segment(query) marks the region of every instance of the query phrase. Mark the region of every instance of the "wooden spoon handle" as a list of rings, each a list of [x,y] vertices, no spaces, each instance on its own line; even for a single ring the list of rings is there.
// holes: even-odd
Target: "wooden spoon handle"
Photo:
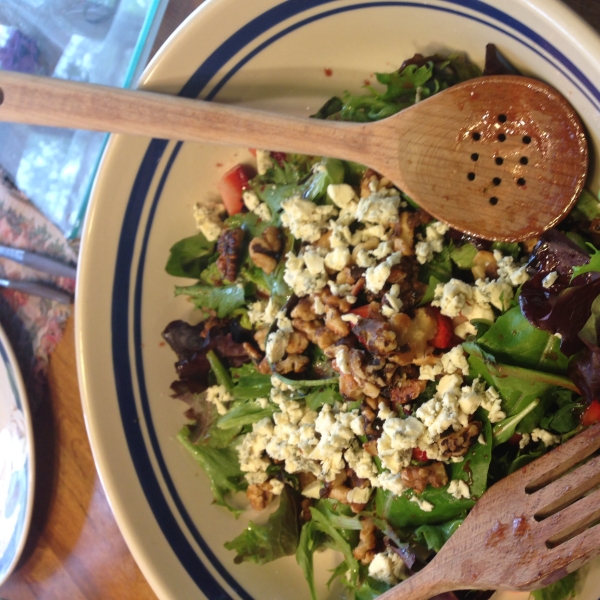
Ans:
[[[294,117],[157,93],[122,89],[4,71],[0,73],[0,120],[30,124],[121,133],[187,141],[216,143],[339,158],[357,161],[364,159],[364,124],[336,123],[313,119]]]
[[[409,577],[408,579],[394,587],[387,592],[378,597],[378,600],[428,600],[439,594],[456,589],[441,577],[440,579],[440,571],[430,565],[429,566]]]

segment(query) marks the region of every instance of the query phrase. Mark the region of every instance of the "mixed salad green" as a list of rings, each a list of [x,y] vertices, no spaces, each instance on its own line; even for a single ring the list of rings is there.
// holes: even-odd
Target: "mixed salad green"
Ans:
[[[340,565],[330,574],[361,600],[374,598],[428,563],[458,527],[486,488],[599,420],[600,253],[594,247],[600,232],[600,202],[586,190],[569,217],[558,227],[524,243],[492,243],[464,235],[433,219],[382,176],[363,166],[332,159],[256,151],[257,168],[239,164],[224,176],[219,186],[224,206],[196,206],[197,234],[174,244],[166,268],[169,273],[195,282],[175,289],[197,308],[193,324],[174,320],[162,333],[178,356],[172,395],[187,402],[189,423],[177,435],[208,475],[216,503],[239,515],[231,496],[244,491],[253,510],[271,510],[265,525],[252,523],[227,545],[239,562],[265,563],[293,554],[304,573],[313,599],[317,598],[314,580],[314,554],[330,547],[341,554]],[[376,74],[380,87],[368,87],[364,95],[345,94],[327,101],[315,118],[363,121],[384,118],[452,85],[483,73],[459,54],[448,56],[414,56],[393,73]],[[561,600],[574,596],[576,573],[533,596]],[[487,49],[485,74],[506,72],[509,67],[491,44]],[[458,597],[490,597],[473,592]]]

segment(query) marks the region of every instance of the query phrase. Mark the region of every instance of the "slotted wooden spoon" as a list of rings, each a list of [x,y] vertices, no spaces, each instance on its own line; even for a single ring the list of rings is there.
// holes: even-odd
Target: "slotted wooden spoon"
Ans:
[[[588,165],[587,144],[580,120],[568,102],[554,89],[536,80],[514,76],[488,76],[459,84],[382,121],[371,123],[352,123],[299,118],[148,92],[124,90],[0,71],[0,120],[44,125],[142,135],[167,139],[210,142],[333,157],[364,163],[389,178],[426,211],[460,231],[488,239],[512,241],[526,239],[556,224],[568,213],[583,187]]]
[[[428,566],[379,597],[378,600],[427,600],[437,594],[460,589],[529,591],[542,588],[574,571],[600,553],[600,494],[600,490],[590,491],[600,484],[600,456],[588,458],[600,448],[600,424],[583,432],[576,437],[492,486],[480,499],[465,520]]]

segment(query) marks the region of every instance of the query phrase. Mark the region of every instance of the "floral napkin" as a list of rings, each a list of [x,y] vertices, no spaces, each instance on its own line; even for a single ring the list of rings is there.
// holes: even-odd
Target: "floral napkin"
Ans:
[[[46,375],[49,356],[61,338],[64,326],[72,310],[72,305],[61,304],[55,301],[25,294],[17,291],[0,288],[0,323],[10,340],[20,365],[33,408],[44,397],[46,386]],[[76,250],[70,246],[62,232],[42,215],[24,195],[17,190],[4,171],[0,170],[0,243],[12,247],[31,250],[41,254],[59,259],[67,263],[74,264],[77,258]],[[52,277],[8,260],[0,258],[0,278],[37,280],[48,282],[70,293],[74,292],[75,282],[69,279]]]

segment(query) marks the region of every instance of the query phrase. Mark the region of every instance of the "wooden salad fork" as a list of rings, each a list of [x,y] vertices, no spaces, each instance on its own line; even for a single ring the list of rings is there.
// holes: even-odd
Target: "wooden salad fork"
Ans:
[[[497,483],[485,492],[462,524],[432,561],[424,568],[379,597],[378,600],[427,600],[438,594],[461,589],[530,591],[547,586],[577,569],[600,553],[600,489],[593,490],[600,484],[600,455],[591,457],[600,447],[600,424],[598,424]]]
[[[203,101],[148,92],[127,90],[0,71],[0,120],[44,125],[142,135],[148,137],[218,143],[344,159],[362,163],[385,175],[427,212],[463,232],[487,239],[514,241],[530,238],[560,221],[568,213],[583,188],[588,166],[588,148],[580,120],[565,98],[548,85],[533,79],[510,75],[478,77],[456,85],[383,120],[370,123],[355,123],[294,117]]]

